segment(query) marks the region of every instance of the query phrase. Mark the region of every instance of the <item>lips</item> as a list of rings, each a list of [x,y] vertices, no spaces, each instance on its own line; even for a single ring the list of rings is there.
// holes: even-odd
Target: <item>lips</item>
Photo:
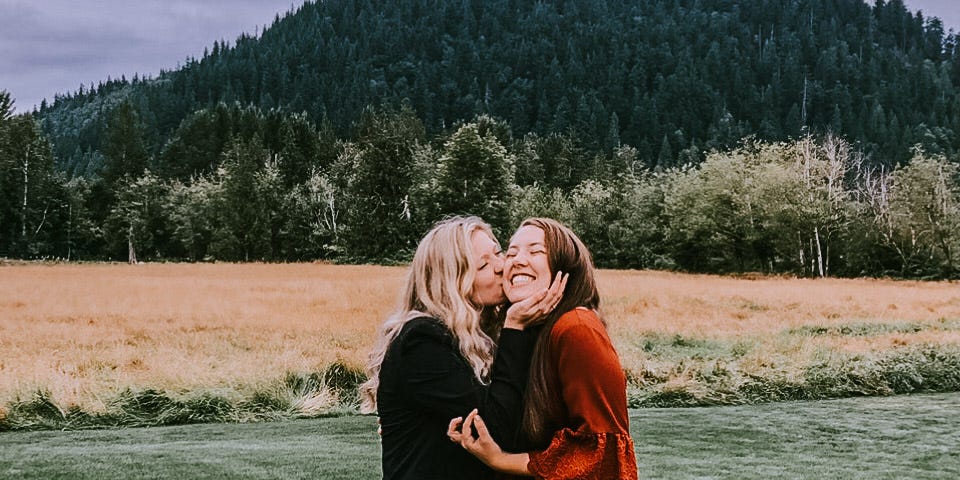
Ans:
[[[518,274],[511,277],[510,281],[512,286],[517,287],[523,286],[532,283],[535,279],[535,277],[525,274]]]

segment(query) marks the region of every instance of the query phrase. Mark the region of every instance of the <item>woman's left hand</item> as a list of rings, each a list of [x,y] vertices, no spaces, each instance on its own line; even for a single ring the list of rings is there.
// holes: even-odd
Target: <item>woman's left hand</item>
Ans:
[[[454,418],[450,421],[447,432],[448,436],[453,442],[458,443],[466,450],[490,467],[498,471],[514,475],[530,475],[528,468],[529,457],[528,453],[509,453],[503,452],[499,445],[493,440],[478,411],[474,409],[465,420],[461,417]],[[475,438],[472,432],[475,430],[477,434]]]
[[[449,438],[488,465],[495,468],[496,461],[503,453],[502,449],[492,438],[477,410],[475,408],[465,419],[458,417],[451,420],[447,433]],[[472,433],[475,427],[476,438]]]

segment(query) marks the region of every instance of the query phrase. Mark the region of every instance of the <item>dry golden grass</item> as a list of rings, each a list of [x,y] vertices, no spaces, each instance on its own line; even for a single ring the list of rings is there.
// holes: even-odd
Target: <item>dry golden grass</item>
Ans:
[[[960,320],[960,286],[955,283],[858,279],[743,278],[644,271],[601,271],[599,277],[604,313],[626,369],[636,372],[651,371],[661,374],[676,365],[645,353],[637,338],[648,333],[745,343],[748,353],[739,360],[741,370],[759,374],[772,369],[782,369],[786,362],[800,368],[818,357],[829,356],[837,352],[856,352],[877,351],[919,344],[960,344],[960,332],[935,330],[944,320]],[[932,328],[914,333],[897,333],[857,337],[788,335],[789,330],[804,327],[828,327],[848,324],[919,325]],[[682,374],[670,381],[683,382]]]
[[[291,372],[314,372],[338,361],[355,368],[362,367],[377,326],[393,307],[405,272],[404,267],[240,264],[88,264],[80,265],[13,265],[0,267],[0,406],[38,389],[48,390],[56,403],[65,407],[76,405],[89,412],[103,411],[111,398],[126,387],[163,389],[168,391],[219,390],[229,393],[258,388]],[[960,343],[960,332],[930,330],[850,338],[846,337],[785,335],[791,328],[859,323],[936,325],[942,319],[960,319],[960,289],[956,284],[866,280],[743,279],[657,272],[601,271],[599,279],[606,319],[627,369],[638,372],[659,367],[639,344],[648,335],[674,335],[750,344],[749,353],[739,359],[742,368],[758,370],[832,351],[883,349],[923,342]],[[683,382],[682,372],[670,381]]]
[[[742,279],[731,277],[640,271],[600,271],[599,279],[605,314],[617,326],[629,331],[648,331],[695,336],[727,337],[748,334],[766,335],[786,329],[807,325],[826,325],[856,322],[889,322],[912,321],[930,322],[943,318],[960,318],[960,285],[946,282],[926,282],[859,279],[796,279],[776,278]]]
[[[35,265],[0,267],[0,406],[16,395],[42,388],[51,390],[52,397],[60,406],[78,405],[89,411],[103,411],[103,403],[128,386],[151,387],[185,391],[199,387],[232,389],[282,378],[285,373],[317,371],[336,361],[358,368],[362,366],[377,324],[393,306],[404,269],[368,266],[225,264],[184,264],[98,265]]]

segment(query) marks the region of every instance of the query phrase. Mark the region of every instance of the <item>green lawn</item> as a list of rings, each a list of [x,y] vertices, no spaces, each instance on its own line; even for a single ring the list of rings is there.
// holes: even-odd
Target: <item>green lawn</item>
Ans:
[[[643,479],[766,479],[770,478],[885,479],[960,479],[960,393],[805,402],[794,402],[747,406],[680,409],[643,409],[631,411],[631,424]],[[214,479],[272,479],[277,478],[346,479],[379,478],[379,451],[374,419],[370,417],[344,417],[256,424],[214,424],[136,429],[59,432],[0,432],[0,479]]]

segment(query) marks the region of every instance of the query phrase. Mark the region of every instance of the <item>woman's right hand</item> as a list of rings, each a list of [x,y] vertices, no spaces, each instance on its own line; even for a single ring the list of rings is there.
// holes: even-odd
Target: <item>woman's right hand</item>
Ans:
[[[562,298],[569,275],[562,272],[558,272],[548,288],[521,301],[511,305],[506,314],[504,328],[523,330],[526,326],[535,324],[542,320],[556,308]]]

